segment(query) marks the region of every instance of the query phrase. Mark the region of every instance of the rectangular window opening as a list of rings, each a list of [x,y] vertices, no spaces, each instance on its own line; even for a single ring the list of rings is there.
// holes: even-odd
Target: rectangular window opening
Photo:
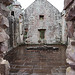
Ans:
[[[14,16],[14,11],[11,11],[11,15]]]
[[[44,15],[39,15],[39,19],[42,20],[44,19]]]
[[[37,30],[40,32],[40,38],[43,39],[45,38],[45,29],[41,29]]]

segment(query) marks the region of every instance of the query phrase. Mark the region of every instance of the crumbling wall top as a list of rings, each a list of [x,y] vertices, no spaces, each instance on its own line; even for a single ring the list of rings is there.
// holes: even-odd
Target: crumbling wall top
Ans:
[[[11,4],[12,4],[13,0],[0,0],[0,3],[2,3],[7,6]]]

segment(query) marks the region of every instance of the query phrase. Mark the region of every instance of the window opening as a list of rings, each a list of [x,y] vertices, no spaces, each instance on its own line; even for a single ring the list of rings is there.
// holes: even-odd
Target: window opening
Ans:
[[[14,16],[14,11],[11,11],[11,15]]]
[[[45,29],[39,29],[40,34],[40,38],[43,39],[45,38]]]
[[[44,19],[44,15],[39,15],[39,19],[42,20]]]

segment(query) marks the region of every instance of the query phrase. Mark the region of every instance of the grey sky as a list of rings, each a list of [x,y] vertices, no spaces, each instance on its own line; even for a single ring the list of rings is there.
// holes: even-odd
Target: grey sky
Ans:
[[[53,5],[61,12],[63,10],[64,4],[64,0],[46,0],[48,1]],[[35,1],[36,0],[16,0],[19,1],[24,9],[26,9],[29,5]]]

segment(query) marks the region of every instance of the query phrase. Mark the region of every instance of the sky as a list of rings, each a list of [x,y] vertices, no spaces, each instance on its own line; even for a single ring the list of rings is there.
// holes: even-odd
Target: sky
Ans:
[[[64,0],[46,0],[48,1],[53,5],[61,12],[62,12],[64,5]],[[36,0],[16,0],[19,1],[21,4],[22,8],[26,9],[29,5],[35,1]]]

